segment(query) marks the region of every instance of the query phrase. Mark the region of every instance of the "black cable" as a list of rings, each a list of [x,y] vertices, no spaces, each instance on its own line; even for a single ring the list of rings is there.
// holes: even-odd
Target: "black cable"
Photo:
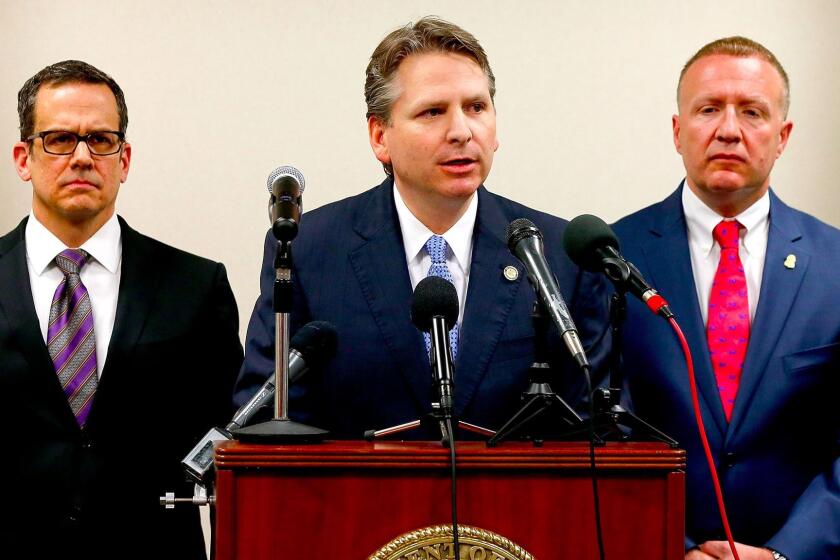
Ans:
[[[604,560],[604,549],[601,522],[600,503],[596,468],[595,447],[595,420],[594,397],[591,380],[590,371],[590,366],[587,364],[582,367],[587,387],[587,393],[589,396],[589,419],[588,423],[589,431],[589,440],[590,470],[592,483],[594,503],[595,523],[599,556],[600,560]]]
[[[457,487],[456,464],[456,456],[454,435],[454,431],[452,425],[451,417],[447,416],[445,419],[448,440],[449,442],[451,467],[451,507],[454,553],[455,559],[460,558],[459,537],[457,515]]]

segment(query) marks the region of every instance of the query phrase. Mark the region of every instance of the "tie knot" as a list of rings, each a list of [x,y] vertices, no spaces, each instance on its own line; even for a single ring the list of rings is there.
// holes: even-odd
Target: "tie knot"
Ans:
[[[446,260],[447,244],[445,240],[442,236],[432,235],[425,244],[426,250],[430,257],[433,264],[446,264]]]
[[[80,270],[84,265],[89,255],[83,250],[66,249],[56,256],[55,259],[56,264],[64,274],[64,275],[79,274]]]
[[[740,230],[743,226],[737,221],[722,221],[713,229],[713,236],[722,249],[728,249],[737,248],[739,244],[739,234]]]

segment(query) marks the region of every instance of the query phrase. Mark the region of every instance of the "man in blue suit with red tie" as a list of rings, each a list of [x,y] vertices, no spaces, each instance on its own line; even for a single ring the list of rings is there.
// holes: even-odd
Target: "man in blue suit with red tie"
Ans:
[[[473,35],[450,23],[429,16],[390,33],[374,51],[367,70],[366,93],[369,140],[376,158],[383,164],[388,178],[376,188],[304,214],[294,249],[292,331],[311,320],[330,320],[338,330],[338,351],[321,376],[309,375],[291,389],[289,410],[294,418],[330,430],[333,437],[361,438],[366,430],[385,428],[417,419],[432,409],[432,375],[424,337],[410,321],[412,290],[428,273],[443,276],[454,283],[460,304],[458,321],[452,336],[455,387],[454,412],[458,418],[496,430],[521,406],[520,395],[528,386],[528,368],[534,360],[534,331],[530,314],[536,295],[527,282],[524,268],[506,247],[505,227],[516,218],[528,218],[544,235],[547,257],[573,314],[595,372],[604,361],[607,292],[603,280],[574,266],[561,251],[561,238],[566,222],[490,193],[482,185],[489,173],[498,144],[494,102],[495,80],[484,51]],[[259,297],[248,329],[245,361],[237,383],[236,404],[244,403],[274,369],[274,321],[272,299],[274,239],[268,236]],[[574,406],[584,402],[584,378],[557,340],[555,390]],[[415,432],[412,437],[433,438],[434,434]]]
[[[686,179],[669,198],[620,220],[615,226],[624,254],[669,301],[692,350],[703,419],[719,475],[733,534],[741,559],[827,560],[840,558],[840,415],[837,411],[840,358],[840,274],[840,231],[784,204],[769,187],[771,169],[786,147],[793,125],[788,119],[789,91],[787,74],[774,55],[762,45],[742,37],[730,37],[705,45],[683,68],[678,87],[679,114],[673,117],[673,139],[686,167]],[[622,350],[629,391],[636,413],[678,440],[687,451],[686,560],[731,558],[694,418],[685,362],[678,342],[668,326],[637,302],[630,302]]]

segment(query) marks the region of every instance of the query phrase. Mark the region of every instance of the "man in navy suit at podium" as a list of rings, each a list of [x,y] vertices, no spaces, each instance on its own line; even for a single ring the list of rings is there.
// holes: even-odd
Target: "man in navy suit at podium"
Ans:
[[[450,336],[454,354],[455,414],[458,418],[496,430],[521,406],[520,396],[528,383],[527,371],[534,359],[534,331],[530,317],[536,294],[528,284],[523,265],[507,250],[505,228],[513,219],[526,218],[534,222],[544,235],[547,258],[571,309],[590,361],[597,367],[604,362],[607,294],[603,280],[572,265],[560,247],[565,222],[493,194],[483,187],[498,146],[494,100],[495,80],[484,50],[471,34],[452,24],[429,16],[390,33],[376,48],[368,65],[365,92],[370,145],[388,175],[382,184],[360,194],[304,214],[294,247],[292,331],[311,320],[327,320],[338,328],[338,352],[321,375],[310,375],[292,388],[290,410],[293,418],[332,431],[332,437],[361,438],[365,431],[413,421],[431,410],[432,376],[424,336],[413,326],[409,314],[413,288],[428,274],[442,275],[455,285],[460,306],[457,324]],[[245,360],[237,385],[236,404],[246,401],[274,369],[274,319],[272,301],[274,238],[268,235],[261,279],[261,293],[248,328]],[[552,388],[574,406],[584,402],[584,377],[558,342],[555,348],[556,381]],[[437,437],[416,432],[413,437]]]
[[[840,420],[837,397],[840,386],[840,231],[784,204],[769,187],[771,169],[786,147],[793,125],[788,119],[789,89],[787,74],[775,56],[762,45],[742,37],[730,37],[706,45],[684,65],[678,88],[679,115],[673,116],[673,141],[685,164],[686,178],[671,196],[616,223],[623,253],[669,301],[692,350],[703,419],[719,474],[731,526],[741,559],[827,560],[840,558]],[[635,412],[676,439],[687,451],[687,560],[731,559],[694,417],[685,362],[679,345],[669,326],[638,302],[630,302],[623,344],[624,365]]]

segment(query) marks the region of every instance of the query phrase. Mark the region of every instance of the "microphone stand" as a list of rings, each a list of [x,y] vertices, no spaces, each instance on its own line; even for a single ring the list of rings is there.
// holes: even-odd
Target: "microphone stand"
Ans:
[[[292,263],[291,240],[282,235],[278,236],[278,228],[273,228],[275,234],[278,238],[274,262],[276,272],[273,307],[275,312],[275,418],[262,423],[241,428],[233,432],[234,436],[242,442],[271,443],[291,442],[300,443],[320,442],[328,432],[322,429],[295,422],[289,419],[288,414],[289,360],[289,319],[292,306],[293,293],[291,277]]]
[[[431,358],[433,369],[440,368],[445,372],[440,379],[435,376],[438,387],[438,401],[432,403],[432,411],[421,418],[410,422],[378,430],[369,430],[365,432],[364,437],[368,442],[383,437],[412,430],[421,427],[432,430],[439,430],[441,434],[441,442],[444,447],[451,447],[451,443],[454,439],[454,434],[451,429],[452,424],[464,430],[488,437],[492,436],[497,432],[459,420],[453,421],[452,409],[454,402],[454,398],[451,385],[453,380],[451,350],[448,343],[448,332],[441,318],[440,322],[433,320],[430,332],[433,341]]]
[[[495,446],[528,427],[532,428],[523,437],[532,441],[538,447],[551,432],[550,426],[554,424],[550,416],[556,417],[574,427],[583,429],[583,420],[560,396],[553,392],[550,381],[553,376],[548,360],[547,337],[549,322],[540,303],[536,301],[531,315],[535,333],[535,359],[529,370],[529,386],[521,396],[525,403],[498,431],[486,444],[490,447]]]
[[[626,317],[626,297],[623,291],[619,290],[612,295],[610,305],[610,319],[612,344],[609,356],[609,373],[610,383],[608,388],[600,388],[593,391],[595,414],[594,423],[597,436],[603,441],[611,440],[626,441],[661,441],[673,448],[679,447],[678,442],[653,426],[627,410],[621,404],[621,396],[623,384],[623,371],[621,359],[621,337],[622,327]],[[576,430],[570,433],[580,433]]]

